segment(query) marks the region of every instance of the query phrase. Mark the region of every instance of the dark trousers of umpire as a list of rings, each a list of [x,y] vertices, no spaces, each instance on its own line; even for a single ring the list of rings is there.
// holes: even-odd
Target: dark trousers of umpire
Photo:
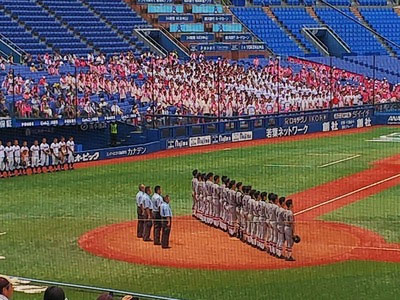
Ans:
[[[138,238],[142,238],[143,237],[144,229],[144,215],[143,215],[140,207],[137,207],[138,223],[137,232],[137,236]]]
[[[162,218],[162,235],[161,242],[162,248],[168,248],[169,246],[169,240],[171,228],[171,224],[168,226],[167,227],[168,220],[167,222],[167,218]],[[171,223],[173,222],[169,222]]]
[[[152,224],[152,219],[147,216],[145,216],[144,225],[144,229],[143,240],[146,241],[150,241],[150,236]]]
[[[161,229],[161,217],[160,212],[153,212],[153,224],[154,228],[153,230],[154,240],[154,244],[157,245],[161,245],[160,239]]]

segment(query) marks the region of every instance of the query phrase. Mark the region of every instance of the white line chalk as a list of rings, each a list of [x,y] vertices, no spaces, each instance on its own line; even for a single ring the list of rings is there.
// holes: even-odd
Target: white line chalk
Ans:
[[[312,210],[314,209],[325,205],[339,200],[355,194],[386,182],[400,177],[400,174],[398,174],[368,185],[345,194],[326,201],[310,207],[295,213],[294,215],[298,215]]]
[[[318,166],[318,168],[323,168],[333,165],[343,162],[357,158],[361,156],[362,155],[355,155],[350,157],[349,157],[339,160],[332,162],[322,165]]]

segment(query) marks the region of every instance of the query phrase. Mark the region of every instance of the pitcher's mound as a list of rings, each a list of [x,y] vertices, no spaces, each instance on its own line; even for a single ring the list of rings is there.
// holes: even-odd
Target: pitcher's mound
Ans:
[[[163,249],[159,246],[155,246],[152,242],[146,242],[136,237],[136,221],[121,223],[98,228],[83,235],[79,240],[79,244],[82,249],[99,256],[106,258],[119,260],[137,264],[183,268],[232,270],[257,269],[274,269],[315,265],[335,262],[349,258],[352,251],[361,244],[362,234],[354,230],[354,227],[333,223],[318,221],[297,224],[297,232],[301,235],[302,243],[295,244],[294,251],[295,262],[288,262],[272,257],[265,252],[255,249],[222,231],[208,226],[190,217],[178,217],[173,219],[170,243],[171,249]]]

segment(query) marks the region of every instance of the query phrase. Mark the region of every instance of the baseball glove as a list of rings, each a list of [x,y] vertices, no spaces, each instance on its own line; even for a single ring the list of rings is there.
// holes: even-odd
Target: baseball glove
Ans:
[[[293,240],[295,243],[299,243],[301,240],[300,236],[296,235],[294,235],[293,238]]]

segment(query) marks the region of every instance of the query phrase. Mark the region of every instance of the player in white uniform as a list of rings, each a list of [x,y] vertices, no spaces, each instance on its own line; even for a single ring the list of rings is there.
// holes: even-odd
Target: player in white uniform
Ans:
[[[204,209],[205,220],[207,224],[211,225],[213,222],[211,211],[212,207],[212,195],[213,177],[213,173],[208,173],[206,179],[207,177],[206,186],[206,194],[207,196],[204,202],[205,202],[205,211]]]
[[[200,179],[198,185],[198,194],[199,200],[198,198],[199,203],[198,208],[198,218],[203,222],[205,222],[205,217],[204,213],[205,205],[206,192],[205,179],[205,174],[201,174],[200,177]]]
[[[254,196],[256,190],[251,190],[249,194],[250,196],[250,198],[248,202],[248,211],[247,220],[246,231],[248,238],[247,240],[248,244],[254,245],[253,244],[253,233],[254,225],[253,221],[254,215],[253,216],[254,211],[254,207],[256,204],[256,202]]]
[[[18,140],[14,140],[13,150],[14,152],[14,167],[17,171],[17,176],[18,176],[22,175],[21,170],[21,148],[20,148]]]
[[[259,207],[259,220],[257,234],[258,232],[257,239],[257,245],[261,250],[265,250],[265,239],[266,219],[266,198],[267,194],[268,193],[265,192],[261,193],[261,201],[258,203]]]
[[[74,138],[71,136],[67,142],[67,146],[68,160],[68,169],[70,170],[74,169],[74,165],[75,159],[74,155],[75,151],[75,147]]]
[[[29,150],[27,141],[25,141],[24,140],[23,145],[21,148],[21,161],[22,171],[23,175],[28,175],[27,173],[27,169],[30,167],[29,162]]]
[[[60,158],[59,163],[61,167],[61,171],[65,171],[65,165],[67,157],[67,148],[66,144],[65,139],[64,137],[61,137],[59,144],[60,149],[59,150],[59,156]]]
[[[285,223],[284,229],[285,233],[285,239],[287,248],[286,249],[286,255],[287,253],[286,260],[289,261],[295,261],[295,260],[292,256],[292,248],[294,243],[293,241],[293,237],[295,233],[295,227],[293,211],[293,201],[290,199],[288,199],[285,204],[287,209],[286,210],[285,219],[284,223]]]
[[[0,178],[2,178],[4,177],[5,165],[5,148],[2,143],[1,139],[0,141]]]
[[[213,223],[214,227],[219,228],[220,216],[220,187],[219,185],[220,179],[219,175],[215,175],[214,178],[214,183],[212,186],[212,204],[211,209],[212,207],[212,213]]]
[[[53,142],[50,146],[51,151],[52,155],[52,162],[53,170],[58,171],[60,171],[60,145],[57,138],[54,138]]]
[[[265,205],[265,209],[266,223],[265,221],[266,226],[265,239],[266,246],[266,250],[269,254],[270,253],[271,245],[271,241],[270,239],[272,235],[272,228],[270,220],[271,216],[270,218],[272,208],[271,199],[272,193],[271,193],[269,194],[268,194]]]
[[[276,204],[278,197],[275,193],[271,197],[270,216],[271,231],[271,235],[269,239],[270,243],[270,254],[274,256],[276,255],[277,235],[277,217],[278,205]]]
[[[40,145],[40,157],[41,157],[40,161],[41,171],[43,172],[44,167],[46,167],[47,171],[52,171],[48,168],[50,167],[50,155],[51,153],[49,145],[48,146],[47,141],[45,137],[44,139],[43,137],[42,142]]]
[[[286,211],[284,207],[285,203],[285,197],[280,197],[278,202],[277,217],[277,244],[276,253],[277,257],[282,259],[284,258],[283,253],[283,247],[285,238],[284,237],[284,226]]]
[[[31,159],[31,166],[33,175],[38,173],[38,169],[40,166],[40,161],[39,156],[40,152],[40,148],[37,140],[35,140],[33,145],[30,147]]]
[[[220,218],[219,225],[220,229],[224,230],[222,231],[227,231],[226,214],[226,208],[227,202],[226,204],[227,190],[226,188],[227,178],[228,180],[227,176],[222,176],[221,179],[222,183],[219,187],[219,196],[220,194],[219,203],[220,209],[219,220]]]
[[[235,232],[235,226],[236,206],[236,196],[237,192],[235,191],[236,187],[236,183],[233,179],[231,182],[230,180],[229,185],[228,184],[229,189],[227,193],[227,212],[226,210],[227,215],[227,219],[228,233],[230,236],[234,236]]]
[[[10,141],[6,143],[5,152],[6,158],[5,165],[5,169],[9,178],[15,176],[14,169],[15,164],[14,161],[14,148],[11,143]]]
[[[249,194],[250,190],[251,190],[251,186],[246,186],[244,187],[243,188],[244,195],[242,198],[242,206],[240,216],[241,214],[240,228],[241,226],[240,230],[242,231],[242,241],[244,242],[248,242],[249,238],[249,236],[247,232],[247,227],[249,208],[249,202],[251,198]]]
[[[242,240],[243,238],[243,233],[241,229],[240,224],[241,219],[240,217],[240,213],[242,206],[243,192],[242,187],[243,189],[243,185],[242,182],[238,182],[236,185],[235,205],[236,206],[234,214],[235,232],[237,237]]]
[[[191,184],[192,190],[192,202],[193,200],[192,207],[192,216],[195,216],[196,214],[197,199],[196,194],[197,187],[198,183],[198,179],[197,178],[198,172],[197,170],[193,170],[192,173],[193,176]]]

